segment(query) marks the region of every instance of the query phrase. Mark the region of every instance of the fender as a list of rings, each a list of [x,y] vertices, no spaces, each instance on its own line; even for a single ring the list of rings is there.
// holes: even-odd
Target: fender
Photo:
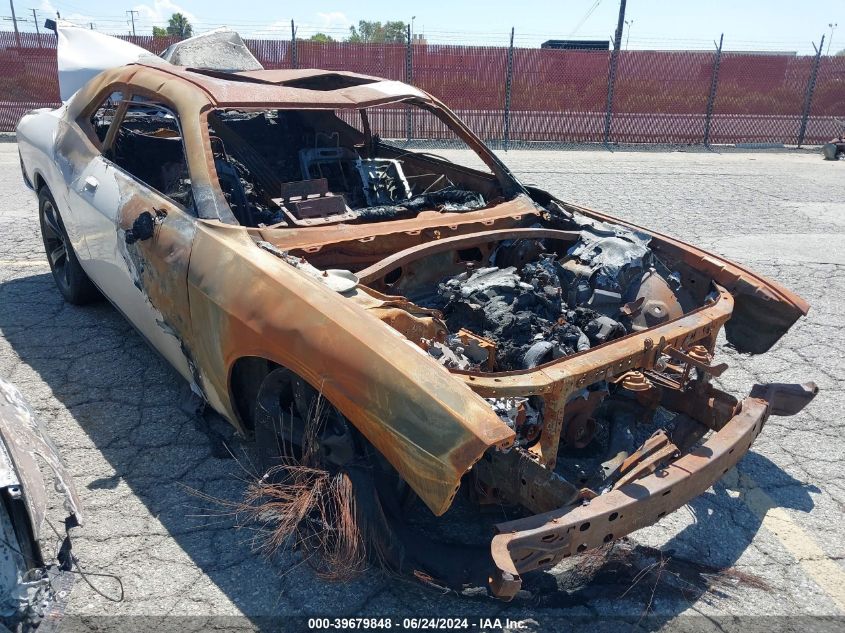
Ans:
[[[189,295],[193,335],[187,343],[201,369],[202,386],[211,405],[240,427],[228,387],[229,372],[238,357],[260,356],[292,370],[325,395],[388,460],[436,516],[443,514],[451,504],[462,477],[490,446],[510,446],[515,433],[503,423],[482,398],[391,327],[367,313],[352,297],[341,295],[272,254],[258,248],[244,229],[200,220],[192,252],[189,274]]]

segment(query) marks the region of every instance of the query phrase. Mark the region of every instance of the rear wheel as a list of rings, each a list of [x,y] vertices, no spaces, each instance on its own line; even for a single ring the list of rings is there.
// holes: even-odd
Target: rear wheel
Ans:
[[[90,303],[99,298],[99,292],[83,270],[69,240],[55,201],[49,190],[44,186],[39,193],[39,214],[42,237],[47,258],[56,284],[64,299],[72,304],[81,305]]]

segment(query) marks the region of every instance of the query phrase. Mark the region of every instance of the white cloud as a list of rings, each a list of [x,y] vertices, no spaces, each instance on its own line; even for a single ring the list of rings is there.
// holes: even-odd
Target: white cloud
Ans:
[[[330,12],[326,13],[317,13],[321,27],[326,29],[339,28],[348,29],[348,27],[352,25],[352,21],[342,12]]]
[[[341,39],[348,34],[348,30],[352,22],[343,12],[318,12],[310,18],[301,21],[296,19],[297,33],[297,37],[306,39],[319,32],[325,33],[337,39]]]
[[[78,12],[65,12],[61,13],[61,18],[77,25],[84,26],[88,26],[89,23],[98,21],[92,16]],[[61,12],[61,10],[57,10],[56,6],[49,0],[42,0],[37,8],[38,13],[47,13],[48,19],[55,19],[57,16],[57,12]],[[40,15],[39,20],[39,29],[46,16]]]
[[[138,12],[138,18],[151,23],[156,26],[166,26],[171,15],[175,13],[181,13],[192,23],[197,23],[198,21],[195,15],[170,0],[155,0],[150,4],[141,4],[131,7]]]
[[[330,12],[324,13],[318,12],[309,19],[303,20],[295,20],[297,37],[306,39],[319,32],[323,32],[337,39],[342,39],[347,33],[352,22],[343,12]],[[277,20],[259,28],[252,29],[236,28],[245,37],[289,39],[290,35],[290,20]]]
[[[286,20],[278,20],[271,23],[257,30],[258,32],[265,33],[277,33],[281,32],[289,34],[290,30],[290,22]]]

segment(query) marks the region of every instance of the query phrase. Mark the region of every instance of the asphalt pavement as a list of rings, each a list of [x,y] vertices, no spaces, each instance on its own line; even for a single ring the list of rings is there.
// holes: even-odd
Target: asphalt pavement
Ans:
[[[245,488],[247,449],[235,443],[238,460],[221,456],[218,439],[228,431],[213,423],[211,430],[180,409],[181,380],[107,303],[81,308],[65,304],[53,284],[40,239],[35,198],[22,183],[15,143],[0,143],[0,375],[15,383],[46,423],[76,481],[85,507],[84,526],[75,530],[74,549],[87,569],[120,575],[126,599],[113,603],[78,580],[68,606],[69,623],[80,627],[129,626],[181,630],[308,627],[307,617],[469,617],[479,631],[482,617],[522,622],[522,630],[546,631],[591,617],[624,617],[639,629],[738,623],[768,628],[800,615],[838,627],[844,620],[819,620],[821,616],[845,616],[845,508],[843,392],[845,381],[845,204],[842,193],[845,162],[824,162],[820,155],[803,152],[706,152],[514,151],[499,153],[523,181],[540,185],[564,199],[616,215],[725,255],[781,282],[808,300],[812,310],[767,354],[753,358],[720,346],[718,358],[731,366],[719,382],[735,394],[745,395],[754,382],[816,380],[821,393],[799,416],[771,419],[749,454],[710,491],[656,525],[631,535],[634,562],[612,561],[584,586],[572,589],[559,569],[526,580],[527,591],[509,604],[478,596],[456,596],[372,571],[344,584],[319,580],[296,552],[280,552],[268,558],[257,550],[256,531],[231,516],[227,502],[237,501]],[[89,578],[104,594],[114,596],[117,588],[109,578]],[[54,523],[63,517],[57,503],[49,515]]]

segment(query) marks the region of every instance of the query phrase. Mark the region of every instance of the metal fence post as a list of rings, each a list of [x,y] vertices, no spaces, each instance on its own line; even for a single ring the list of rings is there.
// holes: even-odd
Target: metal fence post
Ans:
[[[604,144],[608,146],[609,140],[613,107],[613,94],[619,54],[621,45],[622,32],[624,25],[624,20],[626,5],[626,0],[621,0],[617,27],[614,37],[614,48],[611,54],[610,66],[608,78],[608,85],[606,107],[604,139]]]
[[[291,23],[291,68],[295,69],[298,68],[297,44],[296,35],[296,29],[294,24],[294,20],[292,18]]]
[[[16,41],[17,48],[21,48],[21,42],[20,37],[17,20],[15,12],[14,4],[14,0],[10,0],[11,18],[13,25]]]
[[[410,23],[407,27],[407,37],[405,75],[406,83],[411,84],[413,79],[413,77],[412,44],[413,46]],[[406,108],[406,142],[410,144],[413,130],[412,108],[409,104]]]
[[[509,146],[510,132],[510,112],[513,74],[514,46],[514,27],[512,27],[507,58],[507,63],[505,87],[505,98],[503,120],[503,140],[504,150],[507,151]]]
[[[33,20],[36,32],[38,43],[38,47],[42,49],[42,45],[40,35],[40,30],[38,24],[38,20],[37,16],[36,9],[32,9],[33,16]]]
[[[724,34],[721,34],[719,42],[715,54],[711,80],[710,90],[706,107],[706,111],[703,140],[704,147],[709,147],[711,123],[712,116],[716,95],[718,83],[718,78],[723,41]]]
[[[814,92],[816,83],[821,54],[823,49],[825,37],[823,33],[819,47],[816,50],[816,56],[811,71],[806,90],[801,122],[798,135],[797,146],[800,148],[804,140]]]

